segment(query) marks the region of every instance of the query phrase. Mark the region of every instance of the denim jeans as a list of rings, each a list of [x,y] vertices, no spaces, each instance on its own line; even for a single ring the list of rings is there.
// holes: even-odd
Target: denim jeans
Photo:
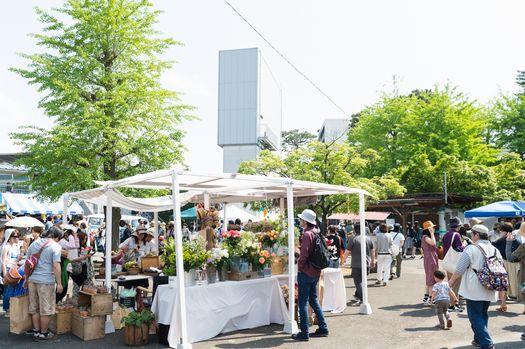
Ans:
[[[308,337],[309,334],[308,329],[308,304],[311,306],[317,318],[320,331],[327,330],[327,325],[320,305],[318,301],[318,294],[317,289],[319,277],[312,277],[302,272],[298,272],[297,276],[298,290],[298,307],[300,322],[301,335]]]
[[[339,268],[340,264],[340,260],[338,259],[336,260],[330,260],[329,264],[329,268]]]
[[[474,339],[480,346],[483,349],[489,348],[493,342],[490,335],[488,331],[488,310],[490,303],[489,301],[475,301],[467,299],[466,301],[467,305],[467,312],[471,327],[474,333]]]

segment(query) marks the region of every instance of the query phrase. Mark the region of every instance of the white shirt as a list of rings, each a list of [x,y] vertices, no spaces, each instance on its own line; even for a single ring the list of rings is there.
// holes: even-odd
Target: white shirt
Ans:
[[[59,241],[59,243],[63,250],[67,250],[68,254],[67,258],[71,261],[72,261],[77,258],[78,258],[78,249],[80,246],[78,237],[76,238],[72,235],[70,235],[67,241],[64,238]]]
[[[158,252],[156,246],[154,242],[154,240],[150,241],[143,244],[142,244],[139,250],[140,255],[141,257],[146,255],[151,252],[156,253]]]
[[[393,244],[397,245],[400,249],[401,249],[404,243],[405,239],[404,235],[400,232],[391,232],[391,233],[393,240]]]
[[[459,291],[460,295],[467,299],[475,301],[497,301],[498,292],[487,289],[480,283],[476,274],[473,269],[480,270],[483,266],[485,259],[483,254],[478,247],[482,248],[487,256],[493,256],[496,252],[497,257],[502,260],[502,257],[499,251],[487,240],[480,240],[474,245],[468,245],[461,254],[460,260],[458,262],[457,273],[463,274]],[[463,273],[460,271],[465,270]]]
[[[136,245],[136,244],[135,240],[133,236],[131,236],[128,238],[122,243],[119,246],[120,249],[124,249],[126,247],[128,251],[130,251],[134,249]]]

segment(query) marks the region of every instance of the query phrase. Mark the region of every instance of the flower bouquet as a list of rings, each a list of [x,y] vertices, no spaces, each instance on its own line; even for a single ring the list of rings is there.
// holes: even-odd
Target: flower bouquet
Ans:
[[[258,238],[260,242],[264,248],[273,248],[278,241],[279,239],[280,234],[278,231],[274,230],[269,230],[271,231],[263,232],[258,234]]]
[[[229,258],[229,253],[227,249],[223,248],[212,248],[208,253],[207,266],[206,271],[207,275],[208,283],[213,283],[216,281],[217,271],[219,272],[219,279],[224,282],[224,274],[222,273]]]
[[[203,267],[207,260],[207,253],[205,249],[205,242],[200,238],[189,241],[184,241],[182,245],[183,249],[183,265],[185,273],[186,282],[189,287],[195,284],[195,269],[199,269]],[[174,239],[171,236],[165,244],[165,251],[162,257],[164,264],[163,273],[167,276],[176,276],[176,255]]]

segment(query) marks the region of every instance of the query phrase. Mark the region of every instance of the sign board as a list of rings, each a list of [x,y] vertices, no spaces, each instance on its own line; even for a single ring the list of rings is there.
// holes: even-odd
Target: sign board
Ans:
[[[388,225],[392,225],[392,227],[395,223],[395,219],[386,219],[386,224]]]

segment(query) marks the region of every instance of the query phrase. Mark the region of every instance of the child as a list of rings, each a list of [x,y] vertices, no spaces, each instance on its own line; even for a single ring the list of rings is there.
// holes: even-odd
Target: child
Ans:
[[[436,326],[444,330],[449,330],[452,326],[452,321],[448,312],[448,308],[450,303],[450,299],[452,298],[455,304],[458,300],[455,294],[451,289],[447,281],[444,281],[445,277],[445,273],[437,269],[434,273],[434,278],[436,282],[432,289],[432,293],[431,298],[435,303],[436,313],[438,317],[440,323]],[[447,321],[446,327],[445,324],[444,317]]]

